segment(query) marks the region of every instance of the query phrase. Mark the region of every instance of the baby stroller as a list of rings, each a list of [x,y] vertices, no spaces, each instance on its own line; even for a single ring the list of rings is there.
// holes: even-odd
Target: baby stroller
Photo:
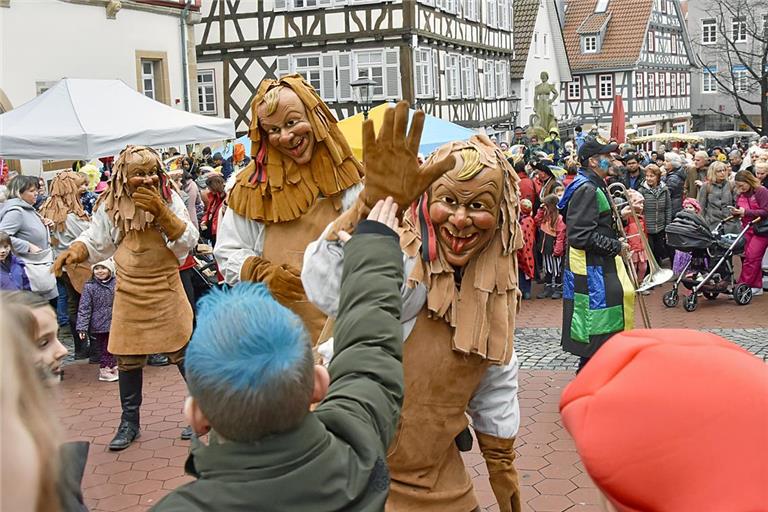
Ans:
[[[663,295],[663,304],[671,309],[679,303],[679,289],[680,284],[692,292],[683,299],[683,306],[686,311],[691,312],[697,309],[699,294],[710,300],[715,300],[721,293],[732,295],[737,304],[742,305],[750,304],[752,297],[751,287],[745,284],[736,285],[732,262],[732,257],[743,253],[745,246],[744,236],[749,227],[748,225],[737,234],[724,234],[724,224],[733,217],[725,218],[712,231],[700,216],[682,210],[666,228],[667,245],[671,248],[691,254],[692,258],[675,281],[671,290]]]

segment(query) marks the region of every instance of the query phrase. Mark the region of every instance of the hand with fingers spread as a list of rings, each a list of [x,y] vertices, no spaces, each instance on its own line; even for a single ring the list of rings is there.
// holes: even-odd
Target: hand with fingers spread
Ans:
[[[430,184],[455,165],[455,159],[451,154],[442,160],[419,165],[417,155],[424,124],[424,112],[418,111],[414,114],[410,131],[406,134],[408,125],[409,107],[408,102],[400,101],[395,108],[386,110],[378,137],[375,133],[372,119],[366,120],[363,125],[363,155],[365,170],[365,187],[361,195],[367,207],[372,207],[379,201],[391,196],[394,202],[404,209],[423,194]]]
[[[379,200],[371,210],[366,219],[381,223],[385,225],[394,231],[397,231],[399,224],[398,219],[399,205],[393,201],[393,197],[389,196],[384,200]],[[342,230],[338,232],[338,239],[346,243],[351,237],[349,232]]]

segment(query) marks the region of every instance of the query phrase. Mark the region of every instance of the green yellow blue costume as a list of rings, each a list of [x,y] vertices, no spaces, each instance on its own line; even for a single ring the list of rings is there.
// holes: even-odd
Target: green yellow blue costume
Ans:
[[[559,205],[565,219],[568,245],[563,278],[563,313],[562,346],[565,351],[583,357],[591,357],[610,336],[617,332],[633,328],[635,292],[620,255],[622,245],[619,240],[605,182],[591,169],[582,168],[575,179],[568,187]]]

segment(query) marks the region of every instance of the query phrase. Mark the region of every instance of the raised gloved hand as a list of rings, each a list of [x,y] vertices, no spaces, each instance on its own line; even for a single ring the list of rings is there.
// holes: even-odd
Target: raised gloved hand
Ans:
[[[178,239],[183,234],[186,229],[186,223],[172,212],[160,195],[157,190],[144,187],[140,187],[131,195],[137,207],[138,207],[153,215],[155,223],[160,227],[170,241]]]
[[[360,196],[351,207],[337,218],[333,223],[331,228],[326,236],[327,239],[332,241],[339,239],[339,232],[352,233],[357,225],[371,212],[371,208],[368,208]]]
[[[440,161],[418,165],[418,151],[424,124],[424,112],[418,111],[414,114],[410,131],[406,134],[410,107],[406,101],[400,101],[394,109],[387,109],[378,136],[376,136],[372,120],[366,120],[363,125],[363,155],[365,171],[365,186],[361,196],[366,206],[371,209],[378,201],[390,196],[402,211],[409,207],[436,179],[455,166],[455,158],[450,154]]]
[[[276,265],[267,260],[257,256],[247,258],[241,269],[240,278],[244,281],[263,282],[269,289],[272,294],[282,305],[287,306],[291,303],[307,300],[302,284],[299,270],[289,265]]]
[[[57,257],[52,266],[51,272],[58,277],[61,276],[64,267],[68,265],[73,265],[87,260],[89,256],[88,250],[85,244],[78,241],[74,241],[67,250],[63,252]]]
[[[521,512],[520,491],[517,472],[514,466],[515,453],[514,448],[514,438],[506,439],[493,436],[475,431],[476,436],[489,473],[489,480],[498,504],[500,512]]]

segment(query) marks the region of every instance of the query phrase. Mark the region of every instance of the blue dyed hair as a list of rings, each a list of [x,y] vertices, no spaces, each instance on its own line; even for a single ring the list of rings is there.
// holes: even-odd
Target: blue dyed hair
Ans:
[[[298,426],[308,411],[314,384],[313,360],[308,335],[299,317],[277,302],[263,284],[241,283],[228,290],[213,290],[198,303],[197,325],[186,352],[185,364],[187,381],[190,392],[216,432],[230,441],[252,442],[267,435],[291,430]]]

